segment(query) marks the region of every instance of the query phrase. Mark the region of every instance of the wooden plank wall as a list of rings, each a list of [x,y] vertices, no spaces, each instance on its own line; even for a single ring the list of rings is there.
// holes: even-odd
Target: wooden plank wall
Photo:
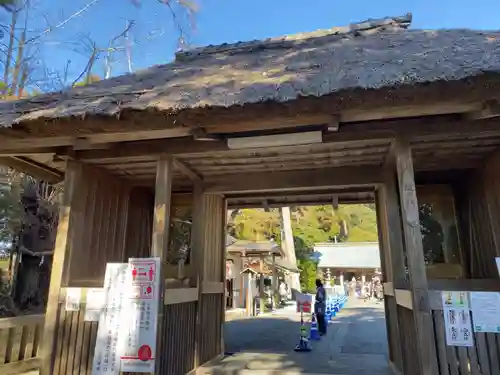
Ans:
[[[500,375],[500,335],[492,333],[474,333],[474,340],[475,345],[472,347],[452,347],[446,345],[444,318],[442,309],[433,311],[433,319],[436,336],[436,344],[440,375]]]
[[[56,334],[56,343],[54,353],[53,375],[91,375],[93,357],[97,334],[98,322],[84,322],[85,303],[82,303],[79,311],[65,311],[64,304],[62,300],[59,304],[59,311],[58,328]]]
[[[493,257],[500,256],[500,175],[498,171],[500,167],[500,154],[496,154],[487,160],[482,168],[465,177],[455,187],[456,200],[457,204],[463,252],[467,276],[471,278],[499,278]]]
[[[418,359],[415,355],[417,351],[418,338],[414,322],[413,311],[398,304],[397,308],[398,324],[401,331],[401,350],[403,361],[402,360],[403,373],[406,375],[421,375]]]
[[[472,177],[470,183],[465,182],[456,186],[456,203],[462,243],[464,267],[466,276],[470,278],[488,278],[495,277],[496,271],[492,262],[495,252],[495,244],[493,234],[493,228],[489,219],[488,206],[486,199],[484,180]]]
[[[165,339],[164,349],[158,365],[160,366],[162,375],[171,375],[186,374],[194,368],[195,364],[195,333],[197,306],[198,302],[191,302],[166,305],[163,320],[163,330],[162,335]]]
[[[152,189],[137,187],[131,188],[129,202],[125,247],[123,260],[125,261],[132,257],[149,257],[151,248],[152,228],[154,209],[154,193]]]
[[[69,258],[66,263],[64,286],[73,287],[102,287],[106,264],[108,262],[123,262],[132,256],[149,256],[151,240],[151,228],[153,207],[152,202],[152,191],[134,188],[118,177],[89,166],[85,166],[77,184],[76,205],[82,205],[76,210],[77,214],[69,219],[74,232],[69,244]],[[85,308],[84,297],[79,312],[67,312],[64,308],[64,289],[60,294],[57,323],[52,361],[54,375],[77,375],[90,374],[91,372],[98,322],[83,322]]]
[[[64,286],[87,287],[102,287],[107,262],[121,262],[124,258],[129,200],[131,187],[118,177],[110,174],[106,171],[88,166],[83,166],[82,177],[77,186],[77,190],[73,204],[77,206],[75,210],[78,214],[72,215],[70,225],[74,230],[74,236],[71,241],[63,278]]]

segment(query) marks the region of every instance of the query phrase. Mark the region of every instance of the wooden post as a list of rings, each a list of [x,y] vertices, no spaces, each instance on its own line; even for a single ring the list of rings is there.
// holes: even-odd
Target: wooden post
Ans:
[[[416,192],[412,157],[410,145],[406,140],[395,139],[394,148],[399,186],[399,195],[401,206],[402,224],[406,247],[406,252],[411,290],[412,289],[413,315],[417,336],[416,351],[417,361],[420,366],[419,374],[426,375],[433,375],[438,373],[432,315],[428,299],[428,289],[419,216],[419,209]]]
[[[390,281],[394,283],[394,288],[402,288],[406,278],[406,268],[404,258],[404,244],[402,230],[402,224],[401,212],[399,202],[395,158],[390,158],[384,171],[384,184],[380,186],[377,192],[377,206],[380,223],[380,227],[383,243],[386,243],[384,254],[386,258],[386,266],[384,270],[384,276]]]
[[[163,322],[165,283],[165,273],[164,275],[165,266],[164,262],[168,251],[170,224],[171,202],[172,174],[173,167],[172,158],[167,155],[161,155],[157,163],[155,191],[155,205],[154,210],[152,239],[151,256],[160,258],[161,269],[160,270],[160,300],[159,304],[156,349],[156,359],[155,374],[162,374],[162,362],[160,359],[163,354],[162,346],[165,338],[168,333],[163,332]]]
[[[401,221],[396,182],[396,173],[395,160],[391,159],[385,169],[385,184],[378,186],[376,197],[376,206],[379,243],[381,249],[382,263],[382,282],[393,282],[393,288],[402,288],[405,278],[405,266],[403,252],[404,248],[403,237],[401,227]],[[385,296],[384,301],[386,316],[387,335],[389,342],[389,348],[390,360],[402,370],[402,333],[400,328],[397,310],[397,303],[394,296]]]
[[[276,296],[278,291],[277,284],[277,270],[275,262],[276,262],[276,256],[274,253],[272,256],[272,308],[275,309],[278,307],[275,297]]]
[[[253,301],[252,284],[253,276],[252,278],[252,273],[248,272],[246,275],[245,281],[246,289],[246,310],[247,316],[252,316],[253,314]]]
[[[226,286],[226,236],[227,214],[227,200],[222,197],[222,211],[220,216],[214,218],[214,220],[220,220],[220,225],[221,237],[220,246],[219,250],[221,254],[221,273],[222,281]],[[221,350],[220,355],[224,355],[225,351],[224,331],[225,319],[225,309],[226,301],[224,296],[222,300],[221,318],[220,322],[221,326],[220,334],[221,346]]]
[[[264,263],[263,258],[261,255],[259,264],[260,268],[259,290],[259,301],[260,315],[264,313],[265,306],[264,295]]]
[[[200,363],[201,347],[201,312],[202,288],[203,272],[204,268],[203,264],[204,260],[203,235],[203,225],[202,220],[204,216],[203,213],[203,204],[202,200],[203,188],[201,182],[195,182],[194,186],[193,197],[191,244],[191,258],[196,271],[196,285],[198,289],[198,299],[196,316],[195,341],[195,368],[198,368],[203,363]]]
[[[66,258],[71,249],[71,245],[72,235],[74,231],[72,227],[73,222],[72,217],[76,214],[72,210],[74,203],[75,191],[78,185],[78,179],[81,175],[81,165],[75,162],[67,162],[62,201],[59,210],[59,219],[53,257],[48,300],[45,317],[43,336],[43,340],[40,347],[40,356],[43,362],[40,371],[40,375],[51,375],[55,356],[54,343],[56,337],[58,317],[60,293],[64,270],[67,262]]]

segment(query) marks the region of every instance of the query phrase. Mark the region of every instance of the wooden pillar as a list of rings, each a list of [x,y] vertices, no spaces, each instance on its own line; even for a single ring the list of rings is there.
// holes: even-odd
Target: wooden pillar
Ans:
[[[414,322],[417,335],[416,351],[417,361],[420,366],[419,374],[426,375],[433,375],[438,373],[432,315],[428,298],[428,289],[419,217],[419,209],[416,192],[412,157],[410,145],[406,140],[396,139],[393,147],[399,186],[399,196],[401,208],[402,226],[406,247],[406,253],[411,291],[412,291],[413,313]]]
[[[54,250],[47,306],[45,316],[43,340],[40,346],[40,356],[43,362],[40,371],[40,375],[53,375],[52,368],[55,355],[54,345],[57,327],[60,293],[64,270],[67,265],[67,259],[71,250],[71,245],[72,235],[74,231],[72,218],[79,213],[74,211],[77,195],[75,192],[78,186],[78,180],[82,173],[80,164],[72,161],[67,163],[64,184],[62,199],[59,210],[59,219]]]
[[[201,345],[201,338],[200,334],[201,330],[201,310],[200,308],[202,295],[203,265],[204,258],[203,243],[203,225],[202,221],[204,216],[203,211],[203,204],[202,200],[203,188],[201,182],[195,182],[194,186],[193,195],[192,223],[191,236],[191,260],[196,271],[196,285],[198,289],[198,303],[195,326],[195,368],[199,367],[203,363],[200,363]]]
[[[252,316],[253,314],[253,290],[252,285],[253,277],[251,272],[247,272],[245,279],[246,295],[246,315],[248,316]]]
[[[378,187],[376,197],[376,203],[377,221],[381,259],[382,282],[387,283],[392,283],[393,288],[402,288],[405,280],[404,245],[401,227],[401,218],[397,192],[395,159],[391,158],[385,167],[384,172],[384,184]],[[386,317],[387,335],[389,342],[389,353],[390,359],[402,372],[402,334],[397,311],[397,303],[395,297],[387,295],[384,299]]]
[[[171,201],[172,177],[173,164],[171,156],[165,155],[161,155],[157,163],[154,207],[153,226],[151,256],[160,258],[161,263],[160,276],[160,301],[159,305],[156,347],[156,355],[158,359],[155,368],[155,374],[162,374],[162,362],[160,358],[163,354],[162,346],[168,333],[163,331],[164,327],[163,320],[164,306],[165,276],[164,272],[165,268],[164,260],[165,260],[168,252],[170,225]]]
[[[278,292],[277,278],[278,278],[277,274],[276,261],[276,256],[274,253],[272,256],[272,306],[275,310],[278,306],[276,299],[275,299]]]
[[[199,292],[197,310],[195,341],[196,355],[196,366],[198,367],[224,353],[223,328],[225,317],[225,236],[226,204],[223,195],[203,193],[201,182],[195,185],[195,202],[193,220],[195,232],[193,242],[197,274]]]
[[[221,210],[220,214],[213,218],[218,225],[217,230],[219,231],[220,239],[219,245],[217,250],[219,254],[220,258],[221,276],[223,284],[226,282],[226,237],[227,215],[227,200],[223,196],[219,196],[220,206],[221,204]],[[218,354],[219,356],[223,356],[225,352],[224,328],[225,322],[225,299],[223,298],[221,310],[220,323],[220,350]]]
[[[260,268],[259,290],[259,302],[260,314],[263,314],[265,309],[264,292],[264,261],[262,255],[259,262]]]

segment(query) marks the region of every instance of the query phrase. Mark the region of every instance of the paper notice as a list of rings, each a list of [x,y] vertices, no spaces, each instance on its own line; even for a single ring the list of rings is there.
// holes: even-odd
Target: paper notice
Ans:
[[[86,303],[86,308],[84,317],[84,321],[91,321],[98,322],[101,314],[103,310],[105,303],[105,293],[103,288],[91,288],[87,290]]]
[[[500,292],[470,292],[472,315],[474,331],[479,332],[500,333]]]
[[[66,291],[65,310],[68,311],[78,311],[80,310],[81,298],[81,288],[67,288]]]

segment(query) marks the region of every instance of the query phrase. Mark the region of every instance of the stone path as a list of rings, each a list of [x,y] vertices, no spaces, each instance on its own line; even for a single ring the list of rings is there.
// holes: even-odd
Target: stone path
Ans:
[[[383,304],[350,300],[346,306],[329,326],[327,336],[320,341],[312,341],[313,350],[308,353],[299,353],[292,351],[299,340],[299,324],[300,318],[293,305],[274,313],[258,317],[235,319],[226,323],[224,328],[225,346],[228,356],[220,363],[210,368],[207,374],[237,374],[241,375],[252,374],[258,375],[279,374],[324,374],[347,375],[391,375],[388,367],[386,329],[384,317]]]

